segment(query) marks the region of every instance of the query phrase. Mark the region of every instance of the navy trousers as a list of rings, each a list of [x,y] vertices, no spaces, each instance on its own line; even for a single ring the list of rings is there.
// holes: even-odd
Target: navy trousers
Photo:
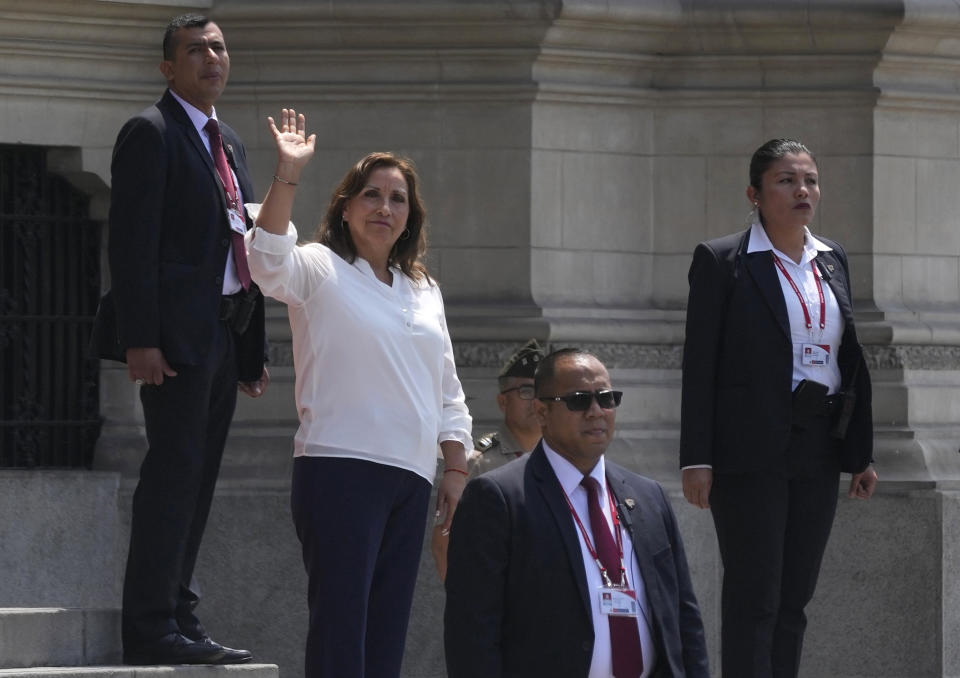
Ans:
[[[301,545],[308,578],[309,625],[305,664],[305,678],[398,678],[422,544],[431,486],[427,480],[410,471],[362,460],[327,457],[297,457],[294,462],[291,503],[294,522]]]
[[[836,509],[839,490],[839,458],[836,441],[829,436],[829,420],[821,419],[805,430],[795,430],[780,469],[738,474],[715,474],[710,500],[724,570],[721,599],[722,675],[726,678],[797,678],[806,624],[805,608],[813,596]]]
[[[181,631],[190,637],[199,637],[205,632],[193,612],[199,596],[191,588],[192,576],[213,496],[222,456],[237,397],[237,371],[232,332],[222,324],[203,366],[173,365],[179,375],[165,378],[162,386],[144,385],[140,390],[149,449],[140,469],[140,479],[134,494],[130,544],[124,583],[122,632],[124,647],[129,650],[171,632]]]

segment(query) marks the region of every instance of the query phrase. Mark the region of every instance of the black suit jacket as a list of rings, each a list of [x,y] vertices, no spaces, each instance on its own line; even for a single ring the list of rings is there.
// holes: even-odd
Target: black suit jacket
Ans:
[[[594,639],[589,597],[597,594],[589,591],[578,537],[561,486],[540,444],[531,454],[470,481],[452,522],[446,582],[445,645],[449,678],[535,678],[584,678],[589,671]],[[652,613],[653,637],[659,657],[655,677],[709,677],[703,627],[675,518],[661,486],[608,461],[605,470],[624,525],[630,532]]]
[[[101,302],[91,342],[98,357],[121,360],[128,347],[159,347],[170,364],[202,365],[218,326],[226,254],[231,245],[225,195],[210,154],[183,108],[168,90],[158,102],[128,121],[120,131],[113,151],[111,204],[109,218],[109,257],[112,289]],[[252,382],[261,376],[265,355],[263,298],[259,294],[248,331],[236,337],[239,379]],[[245,148],[233,130],[221,121],[222,138],[245,201],[255,200],[246,164]]]
[[[778,469],[791,432],[793,354],[786,303],[770,251],[747,254],[750,229],[697,245],[689,273],[690,284],[683,363],[680,466],[711,464],[716,472],[740,472]],[[855,328],[847,258],[842,248],[832,240],[816,236],[834,250],[817,254],[816,263],[837,299],[845,324],[838,359],[845,391],[855,393],[855,403],[846,438],[839,445],[842,469],[854,473],[864,470],[871,460],[873,439],[870,379]]]

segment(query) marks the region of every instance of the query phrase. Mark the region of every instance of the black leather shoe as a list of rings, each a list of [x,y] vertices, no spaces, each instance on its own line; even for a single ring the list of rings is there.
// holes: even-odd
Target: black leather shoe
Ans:
[[[204,664],[214,664],[237,663],[236,659],[227,660],[226,649],[216,644],[210,644],[203,642],[195,642],[178,633],[170,633],[154,641],[141,644],[130,648],[124,647],[124,663],[130,665]]]
[[[222,664],[236,664],[248,662],[252,659],[252,653],[246,650],[226,647],[214,641],[209,636],[205,636],[200,640],[195,642],[214,648],[222,652],[223,656],[221,660],[215,663]]]

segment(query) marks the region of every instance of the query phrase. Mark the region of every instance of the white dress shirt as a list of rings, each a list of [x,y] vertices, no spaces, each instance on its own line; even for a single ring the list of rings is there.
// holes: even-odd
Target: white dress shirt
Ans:
[[[325,456],[355,458],[390,465],[414,472],[432,483],[436,472],[437,444],[452,439],[472,450],[471,420],[456,369],[440,291],[435,282],[415,281],[394,267],[392,286],[379,281],[367,261],[359,257],[351,264],[318,242],[297,246],[297,231],[291,222],[285,235],[275,235],[257,227],[247,233],[248,261],[252,277],[264,293],[288,304],[296,377],[295,394],[300,426],[294,441],[294,456]],[[248,213],[256,220],[260,205],[247,204]]]
[[[599,590],[604,584],[598,567],[572,514],[570,518],[578,537],[586,573],[588,596],[590,600],[594,632],[594,648],[588,678],[612,678],[612,656],[608,616],[600,611]],[[644,666],[641,678],[647,678],[656,664],[656,655],[651,633],[649,609],[644,584],[633,549],[632,540],[628,531],[620,527],[625,566],[629,585],[635,590],[641,614],[637,619]],[[544,439],[542,444],[545,454],[591,541],[595,543],[590,522],[587,490],[580,484],[585,475],[565,458],[552,449]],[[601,489],[599,500],[612,535],[613,527],[605,470],[604,458],[602,456],[589,475],[597,480]]]
[[[838,355],[845,323],[834,294],[818,269],[815,275],[810,263],[816,258],[818,251],[832,251],[830,247],[814,237],[806,227],[803,253],[799,264],[773,246],[764,228],[758,223],[753,223],[747,253],[770,251],[775,252],[804,297],[813,328],[808,331],[801,302],[793,288],[778,267],[776,268],[788,314],[794,353],[792,389],[796,389],[801,380],[808,379],[827,385],[829,395],[839,391],[842,381],[838,360]],[[830,358],[826,366],[804,365],[802,359],[802,346],[809,343],[830,345]],[[819,329],[820,304],[816,278],[820,279],[826,309],[824,330]]]
[[[212,154],[208,132],[204,128],[210,118],[217,119],[215,108],[213,109],[210,116],[196,108],[178,95],[171,88],[170,93],[182,106],[196,129],[208,153]],[[222,290],[222,295],[230,295],[240,291],[242,286],[237,273],[233,253],[233,247],[228,247],[227,252]],[[238,203],[243,205],[243,198],[239,182],[231,167],[237,194]]]

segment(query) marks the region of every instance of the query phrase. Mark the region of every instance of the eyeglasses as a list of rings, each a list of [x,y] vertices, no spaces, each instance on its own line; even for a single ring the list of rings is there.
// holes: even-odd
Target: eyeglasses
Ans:
[[[545,402],[560,401],[564,402],[570,411],[586,411],[591,407],[594,397],[601,409],[614,409],[620,405],[622,397],[622,391],[606,390],[598,390],[591,392],[578,391],[564,396],[544,397],[538,399]]]
[[[535,393],[534,386],[530,385],[520,385],[522,386],[517,386],[500,391],[500,394],[506,394],[512,392],[517,392],[518,397],[523,400],[533,400],[535,397]]]

